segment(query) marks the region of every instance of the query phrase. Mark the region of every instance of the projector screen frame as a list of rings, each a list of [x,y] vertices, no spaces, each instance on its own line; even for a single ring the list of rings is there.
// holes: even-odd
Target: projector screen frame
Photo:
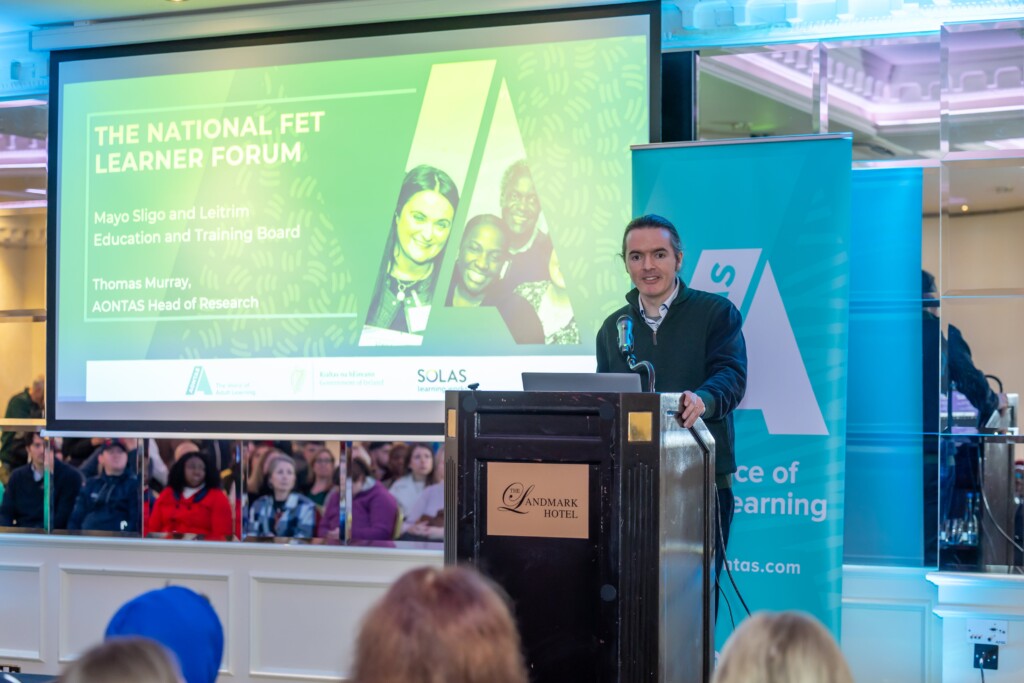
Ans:
[[[648,109],[650,142],[659,142],[661,135],[661,70],[660,37],[661,7],[659,2],[649,1],[589,7],[576,7],[388,22],[255,33],[212,38],[206,37],[148,43],[62,50],[51,53],[48,158],[47,262],[46,385],[46,431],[48,435],[101,434],[210,434],[225,435],[272,434],[392,436],[396,434],[412,438],[438,438],[443,436],[443,420],[432,422],[411,422],[400,419],[376,421],[334,421],[324,415],[305,421],[244,420],[77,419],[57,417],[57,327],[59,312],[57,301],[60,281],[58,258],[60,234],[57,219],[62,190],[58,163],[60,144],[61,66],[68,63],[102,59],[333,40],[523,25],[646,15],[649,19],[648,64]],[[157,411],[161,405],[155,402],[150,407]]]

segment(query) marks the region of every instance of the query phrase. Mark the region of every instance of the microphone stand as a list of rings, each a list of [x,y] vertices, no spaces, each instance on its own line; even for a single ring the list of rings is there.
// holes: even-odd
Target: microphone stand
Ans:
[[[655,370],[653,364],[646,360],[638,362],[632,351],[625,351],[623,355],[631,371],[636,372],[641,368],[647,371],[649,382],[649,387],[648,391],[651,393],[656,393],[655,386]]]

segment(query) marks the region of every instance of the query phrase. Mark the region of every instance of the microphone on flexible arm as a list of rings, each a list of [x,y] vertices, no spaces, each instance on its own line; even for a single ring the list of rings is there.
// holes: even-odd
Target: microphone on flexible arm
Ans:
[[[617,339],[619,352],[626,358],[633,352],[634,339],[633,334],[633,322],[631,318],[628,314],[622,314],[616,321]]]
[[[618,349],[627,363],[631,371],[637,371],[641,368],[645,369],[648,375],[649,383],[649,392],[655,393],[655,373],[653,365],[648,361],[637,361],[633,352],[634,346],[633,321],[630,315],[624,314],[617,317],[616,324]]]

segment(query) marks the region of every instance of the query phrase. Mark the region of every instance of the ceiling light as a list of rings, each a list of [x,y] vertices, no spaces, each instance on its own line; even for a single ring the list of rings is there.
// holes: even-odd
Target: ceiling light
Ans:
[[[967,212],[969,211],[969,206],[966,204],[962,204],[960,208],[961,208],[961,211],[966,213]]]

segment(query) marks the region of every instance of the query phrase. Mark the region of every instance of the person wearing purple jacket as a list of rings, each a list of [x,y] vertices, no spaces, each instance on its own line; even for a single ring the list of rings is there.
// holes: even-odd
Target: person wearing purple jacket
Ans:
[[[398,515],[398,503],[388,490],[370,475],[371,465],[369,457],[363,449],[352,449],[352,516],[351,539],[355,541],[382,541],[394,539]]]

